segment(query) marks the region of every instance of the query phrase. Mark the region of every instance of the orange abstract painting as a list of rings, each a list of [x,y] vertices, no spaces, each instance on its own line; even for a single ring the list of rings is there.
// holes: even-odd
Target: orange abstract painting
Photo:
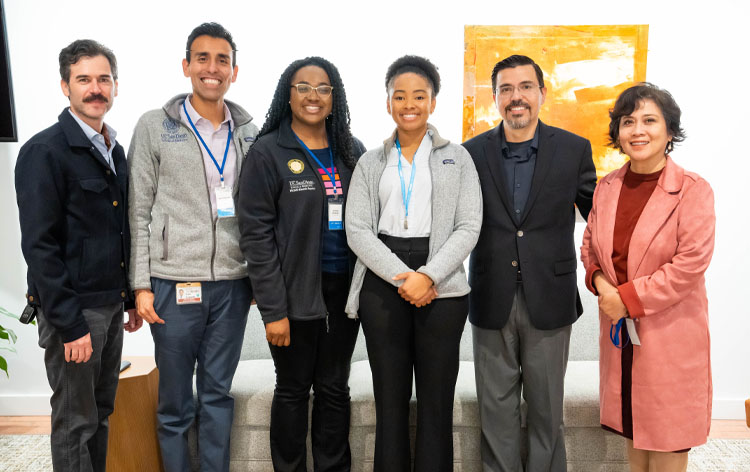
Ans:
[[[531,57],[543,69],[548,95],[540,113],[540,119],[548,124],[563,128],[591,140],[594,160],[599,178],[620,167],[626,162],[627,157],[606,145],[609,120],[608,113],[619,93],[634,83],[645,81],[648,43],[648,25],[598,25],[592,26],[465,26],[463,140],[469,139],[495,126],[502,120],[493,101],[491,74],[494,64],[510,55],[519,54]]]

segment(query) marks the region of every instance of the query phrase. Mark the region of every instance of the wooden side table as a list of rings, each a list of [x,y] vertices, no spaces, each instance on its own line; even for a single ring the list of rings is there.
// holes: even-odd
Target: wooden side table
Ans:
[[[131,366],[120,374],[114,412],[109,419],[109,439],[107,461],[107,470],[111,472],[124,472],[163,471],[157,434],[157,422],[156,415],[158,400],[158,382],[159,376],[153,356],[123,356],[123,360],[131,361]]]

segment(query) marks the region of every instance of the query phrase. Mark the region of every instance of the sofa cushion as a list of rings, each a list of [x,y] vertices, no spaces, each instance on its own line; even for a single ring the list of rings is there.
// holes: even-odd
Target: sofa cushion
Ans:
[[[268,426],[270,422],[270,409],[275,382],[275,373],[272,359],[240,361],[231,391],[235,399],[235,425],[258,426]],[[571,361],[568,365],[565,380],[564,420],[567,427],[599,427],[598,378],[598,361]],[[353,362],[349,381],[352,407],[351,426],[374,426],[376,421],[372,385],[372,377],[368,361]],[[454,407],[454,427],[477,427],[479,423],[473,362],[460,361],[456,387]],[[411,411],[411,425],[416,425],[416,391],[412,398]]]
[[[626,471],[627,467],[622,438],[602,430],[599,425],[598,388],[598,361],[570,361],[566,372],[564,414],[569,470]],[[235,410],[231,449],[231,471],[271,471],[269,436],[270,410],[275,382],[275,372],[272,359],[240,361],[231,392],[235,399]],[[455,395],[453,435],[455,470],[468,471],[481,471],[479,420],[473,362],[460,361]],[[375,422],[375,408],[372,390],[372,379],[368,360],[353,362],[350,379],[351,408],[350,442],[353,460],[352,472],[371,471],[374,454]],[[416,395],[411,401],[410,426],[413,446],[416,423]],[[194,453],[194,438],[191,445]]]

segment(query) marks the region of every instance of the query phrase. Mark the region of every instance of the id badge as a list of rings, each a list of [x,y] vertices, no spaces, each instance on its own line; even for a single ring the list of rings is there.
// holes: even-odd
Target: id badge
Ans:
[[[201,285],[199,282],[193,283],[180,283],[176,284],[176,301],[177,305],[196,304],[202,303],[202,298]]]
[[[217,208],[217,214],[218,218],[227,218],[236,216],[235,212],[234,201],[232,194],[232,187],[215,187],[215,192]]]
[[[629,318],[625,318],[626,326],[628,334],[633,345],[641,346],[641,344],[636,328],[634,320]]]
[[[329,199],[328,202],[328,229],[332,231],[333,230],[343,230],[343,199]]]

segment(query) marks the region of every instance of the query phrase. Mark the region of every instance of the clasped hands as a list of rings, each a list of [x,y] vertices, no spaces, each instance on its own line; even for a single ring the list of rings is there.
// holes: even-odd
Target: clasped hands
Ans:
[[[417,307],[421,307],[430,303],[436,298],[438,294],[434,286],[434,283],[430,277],[422,273],[412,271],[398,274],[391,279],[395,281],[404,280],[403,284],[397,289],[402,298]]]
[[[605,314],[610,319],[612,324],[616,324],[620,319],[628,316],[627,310],[616,287],[608,281],[601,271],[597,271],[593,277],[592,282],[598,293],[598,304],[601,312]]]

